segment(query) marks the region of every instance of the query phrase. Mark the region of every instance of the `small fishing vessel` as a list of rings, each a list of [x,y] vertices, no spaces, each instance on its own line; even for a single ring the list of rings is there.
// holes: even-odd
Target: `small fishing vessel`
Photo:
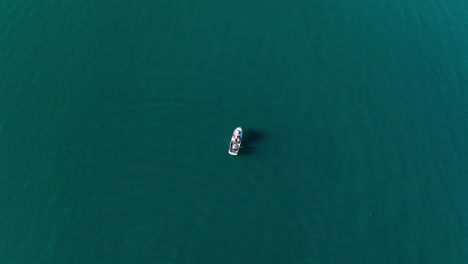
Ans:
[[[232,136],[231,139],[228,153],[231,155],[238,155],[239,150],[241,145],[242,137],[242,129],[241,127],[237,127],[234,131]]]

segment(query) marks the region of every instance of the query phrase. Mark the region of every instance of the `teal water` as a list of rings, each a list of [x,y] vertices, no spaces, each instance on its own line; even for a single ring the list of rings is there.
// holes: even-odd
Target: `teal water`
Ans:
[[[462,0],[367,1],[185,1],[181,0],[135,1],[122,0],[80,1],[57,1],[7,0],[0,3],[0,263],[207,263],[299,263],[303,264],[346,263],[468,263],[467,113],[468,55],[467,5]],[[226,154],[231,133],[239,124],[246,131],[241,155],[233,157]]]

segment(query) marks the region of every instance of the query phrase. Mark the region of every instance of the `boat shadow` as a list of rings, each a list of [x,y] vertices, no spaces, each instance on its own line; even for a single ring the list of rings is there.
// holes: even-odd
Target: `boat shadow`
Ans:
[[[257,152],[257,145],[263,140],[264,140],[265,136],[263,133],[255,129],[246,129],[243,134],[244,134],[242,142],[242,151],[239,152],[239,155],[248,155]]]

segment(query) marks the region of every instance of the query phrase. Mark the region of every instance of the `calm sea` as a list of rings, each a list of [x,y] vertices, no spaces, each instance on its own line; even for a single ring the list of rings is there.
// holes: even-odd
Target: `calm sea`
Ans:
[[[373,264],[380,263],[468,264],[467,102],[468,72],[468,10],[465,0],[329,1],[307,0],[285,1],[158,0],[154,1],[109,0],[89,1],[56,0],[4,0],[0,2],[0,262],[8,264],[92,263],[225,264]],[[239,125],[246,131],[240,156],[234,157],[226,154],[231,133]]]

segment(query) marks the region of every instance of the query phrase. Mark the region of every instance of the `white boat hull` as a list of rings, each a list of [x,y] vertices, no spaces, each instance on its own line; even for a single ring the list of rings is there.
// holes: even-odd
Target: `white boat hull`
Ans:
[[[228,152],[231,155],[238,155],[240,149],[243,133],[242,129],[241,127],[237,127],[234,131],[232,136],[231,139]]]

